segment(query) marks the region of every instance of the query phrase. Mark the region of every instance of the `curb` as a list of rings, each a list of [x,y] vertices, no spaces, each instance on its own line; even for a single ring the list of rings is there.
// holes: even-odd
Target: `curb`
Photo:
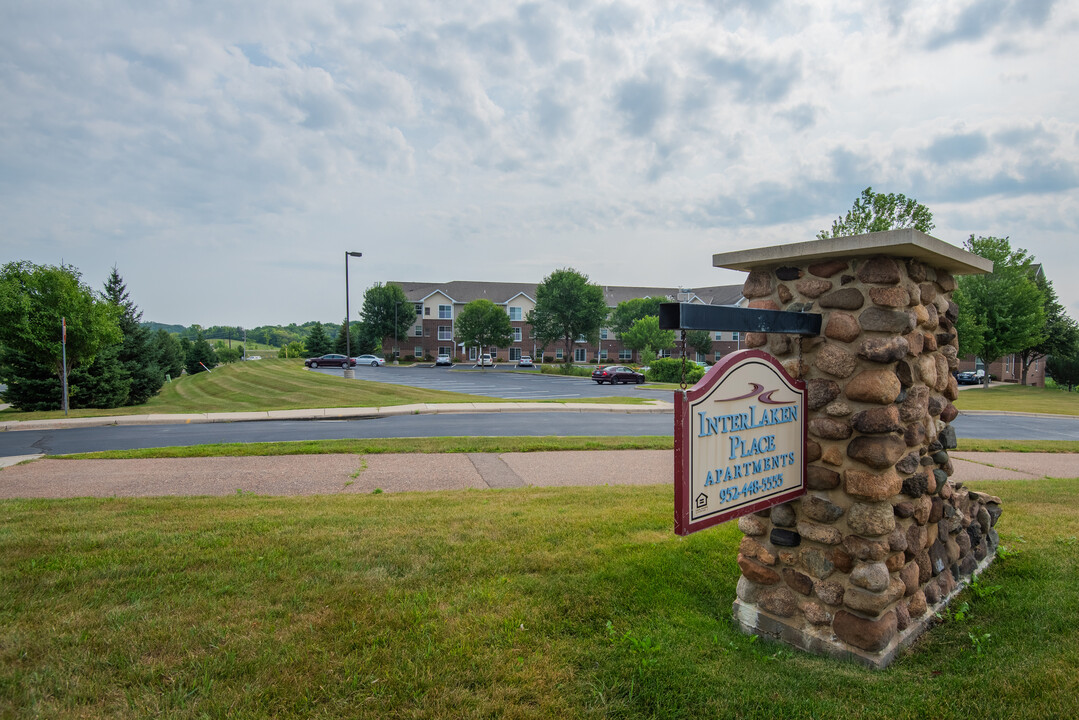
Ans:
[[[418,404],[370,408],[335,408],[226,413],[133,415],[41,420],[11,421],[0,423],[0,431],[51,430],[88,427],[246,422],[277,420],[295,420],[350,419],[388,417],[405,415],[521,412],[550,412],[660,414],[673,413],[673,403],[653,400],[651,405],[547,403],[486,403]]]
[[[958,414],[963,415],[1004,416],[1052,419],[1074,419],[1079,420],[1079,416],[1044,413],[1035,413],[1015,411],[996,411],[974,410],[960,410]]]

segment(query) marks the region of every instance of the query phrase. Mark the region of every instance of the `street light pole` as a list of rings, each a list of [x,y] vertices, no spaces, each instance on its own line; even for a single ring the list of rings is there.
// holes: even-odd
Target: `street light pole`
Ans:
[[[358,252],[345,251],[346,299],[346,315],[345,320],[346,342],[346,366],[343,373],[345,379],[354,379],[354,372],[351,361],[350,332],[350,320],[348,262],[349,257],[362,257],[362,253]]]
[[[395,344],[393,365],[399,365],[399,342],[398,319],[398,311],[401,301],[395,301],[395,324],[394,328],[395,332]]]

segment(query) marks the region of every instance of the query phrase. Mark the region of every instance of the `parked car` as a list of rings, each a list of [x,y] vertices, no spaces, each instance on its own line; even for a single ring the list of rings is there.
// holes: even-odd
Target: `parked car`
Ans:
[[[495,363],[491,355],[485,353],[480,356],[475,366],[473,367],[493,367]]]
[[[533,361],[531,356],[526,355],[522,355],[519,359],[517,363],[517,367],[534,367]]]
[[[375,355],[365,354],[354,358],[354,364],[371,365],[369,366],[376,367],[381,366],[385,364],[385,359]]]
[[[967,371],[961,372],[956,375],[956,380],[959,385],[975,385],[983,382],[984,378],[984,371],[978,370],[980,371]]]
[[[645,376],[641,373],[624,366],[607,366],[602,368],[598,368],[592,372],[592,379],[599,384],[606,382],[611,384],[620,383],[635,383],[640,384],[645,381]]]
[[[356,365],[356,359],[340,354],[327,354],[316,358],[310,358],[305,360],[305,366],[312,368],[325,367],[340,367],[345,368]]]
[[[435,364],[437,366],[452,366],[453,364],[452,358],[448,355],[444,354],[439,354],[436,359]]]

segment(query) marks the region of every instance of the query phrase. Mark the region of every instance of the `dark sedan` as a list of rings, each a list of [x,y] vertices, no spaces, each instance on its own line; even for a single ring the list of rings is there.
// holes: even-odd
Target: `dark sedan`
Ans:
[[[327,367],[340,367],[345,368],[356,365],[356,358],[350,358],[342,354],[328,354],[315,358],[310,358],[305,360],[305,366],[312,368]]]
[[[606,366],[608,367],[598,368],[592,372],[592,379],[599,384],[606,382],[612,384],[619,383],[633,383],[640,384],[645,381],[645,376],[642,374],[624,366]]]
[[[984,372],[966,371],[964,372],[959,372],[956,376],[957,384],[962,385],[975,385],[981,383],[984,379]]]

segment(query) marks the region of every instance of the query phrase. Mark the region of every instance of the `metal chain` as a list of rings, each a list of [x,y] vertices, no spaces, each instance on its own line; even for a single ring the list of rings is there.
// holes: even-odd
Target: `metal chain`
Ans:
[[[686,351],[687,333],[685,329],[681,329],[681,335],[682,365],[681,369],[680,388],[684,394],[688,386],[686,378],[687,374],[687,364]]]

